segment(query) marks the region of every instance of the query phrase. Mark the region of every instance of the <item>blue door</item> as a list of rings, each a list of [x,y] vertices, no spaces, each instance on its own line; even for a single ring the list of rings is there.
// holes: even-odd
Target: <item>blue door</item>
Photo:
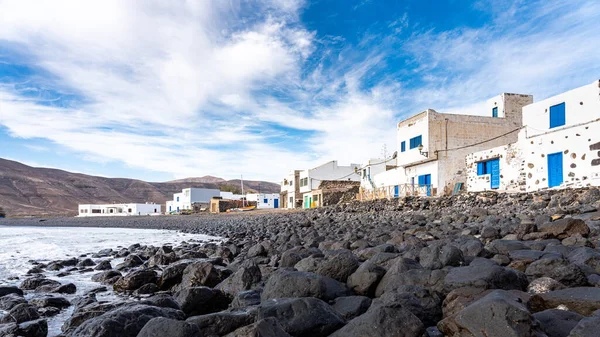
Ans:
[[[551,187],[559,186],[563,181],[563,155],[562,151],[557,153],[547,155],[548,161],[548,186]]]
[[[399,197],[399,185],[395,185],[394,188],[394,197]]]
[[[494,159],[489,161],[491,168],[490,172],[491,176],[490,180],[491,182],[491,188],[494,189],[498,189],[500,186],[500,164],[499,159]]]
[[[426,187],[427,196],[431,196],[431,175],[429,174],[424,175],[418,176],[418,182],[420,187]]]
[[[171,212],[172,208],[172,206],[169,206],[169,212]]]
[[[279,199],[274,199],[274,208],[279,208]]]

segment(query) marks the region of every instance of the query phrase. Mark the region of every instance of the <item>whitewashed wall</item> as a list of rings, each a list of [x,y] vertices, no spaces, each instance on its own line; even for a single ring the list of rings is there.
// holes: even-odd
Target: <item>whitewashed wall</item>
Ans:
[[[496,190],[503,191],[521,191],[525,190],[525,179],[523,169],[525,161],[522,150],[518,143],[496,147],[491,149],[473,153],[466,156],[467,181],[465,186],[468,191],[484,191],[491,190],[491,174],[477,175],[477,163],[483,161],[499,158],[500,168],[500,187]]]
[[[355,169],[361,168],[359,164],[350,164],[350,166],[338,166],[337,161],[332,161],[318,167],[308,170],[304,170],[300,172],[300,180],[307,177],[309,178],[309,184],[306,186],[300,186],[300,193],[306,193],[318,188],[321,181],[332,180],[360,181],[360,176],[355,173]]]
[[[257,208],[262,209],[271,209],[275,208],[275,200],[277,200],[278,208],[281,207],[280,195],[275,193],[276,194],[247,194],[245,198],[249,201],[253,201],[257,203]]]
[[[399,166],[401,166],[420,161],[426,158],[422,156],[417,148],[410,149],[410,139],[417,136],[421,135],[424,151],[428,151],[429,145],[429,135],[428,112],[426,111],[400,123],[397,130],[397,148],[398,152],[397,161]],[[401,152],[401,143],[403,140],[406,144],[406,148],[405,152]]]
[[[532,191],[548,187],[547,154],[563,152],[563,183],[560,187],[600,186],[600,121],[590,122],[590,123],[573,127],[561,128],[553,132],[529,137],[523,142],[527,163],[525,167],[527,190]]]

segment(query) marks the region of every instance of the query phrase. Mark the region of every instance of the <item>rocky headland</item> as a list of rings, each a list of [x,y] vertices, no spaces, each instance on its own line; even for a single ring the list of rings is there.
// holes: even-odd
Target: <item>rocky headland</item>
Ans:
[[[115,250],[110,248],[85,256],[43,264],[33,261],[29,276],[20,281],[20,287],[0,287],[0,309],[7,312],[0,320],[0,336],[47,336],[47,318],[69,308],[73,312],[63,325],[63,335],[71,337],[154,336],[194,337],[207,336],[250,337],[302,336],[511,337],[579,337],[600,335],[600,189],[546,191],[527,194],[467,193],[451,197],[429,198],[407,198],[352,203],[306,211],[248,215],[205,216],[88,220],[82,225],[93,225],[102,220],[111,226],[140,226],[175,229],[222,237],[223,242],[195,243],[158,247],[137,245]],[[60,294],[77,292],[73,285],[60,282],[61,274],[95,269],[93,279],[99,287],[70,301]],[[120,301],[103,302],[96,296],[110,286],[122,296]],[[33,292],[39,295],[26,300],[22,295]],[[47,220],[44,224],[53,225],[60,220]],[[75,226],[79,219],[62,223]]]

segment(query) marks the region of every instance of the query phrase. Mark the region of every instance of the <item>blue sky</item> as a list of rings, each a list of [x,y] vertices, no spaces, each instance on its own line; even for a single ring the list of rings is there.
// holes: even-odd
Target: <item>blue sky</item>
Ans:
[[[481,102],[502,92],[526,93],[538,100],[600,79],[600,1],[482,1],[274,0],[240,1],[6,1],[0,0],[0,156],[29,164],[110,177],[130,177],[158,182],[192,176],[214,175],[229,178],[243,177],[279,181],[288,170],[308,168],[336,158],[341,164],[358,163],[381,155],[383,143],[391,153],[396,145],[396,122],[430,107],[441,112],[480,113]]]

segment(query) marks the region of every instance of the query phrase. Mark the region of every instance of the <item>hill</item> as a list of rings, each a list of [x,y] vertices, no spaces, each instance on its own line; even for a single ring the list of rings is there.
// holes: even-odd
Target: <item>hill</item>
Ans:
[[[220,188],[224,190],[234,190],[240,186],[240,180],[233,180],[227,181],[220,178],[208,176],[197,178],[190,178],[166,182],[149,182],[133,179],[101,177],[69,172],[56,169],[31,167],[18,162],[0,158],[0,205],[9,216],[46,215],[75,215],[77,211],[77,204],[90,203],[154,202],[162,204],[171,199],[173,194],[189,187],[206,188]],[[261,181],[244,181],[245,189],[270,193],[277,193],[281,190],[278,184]]]

